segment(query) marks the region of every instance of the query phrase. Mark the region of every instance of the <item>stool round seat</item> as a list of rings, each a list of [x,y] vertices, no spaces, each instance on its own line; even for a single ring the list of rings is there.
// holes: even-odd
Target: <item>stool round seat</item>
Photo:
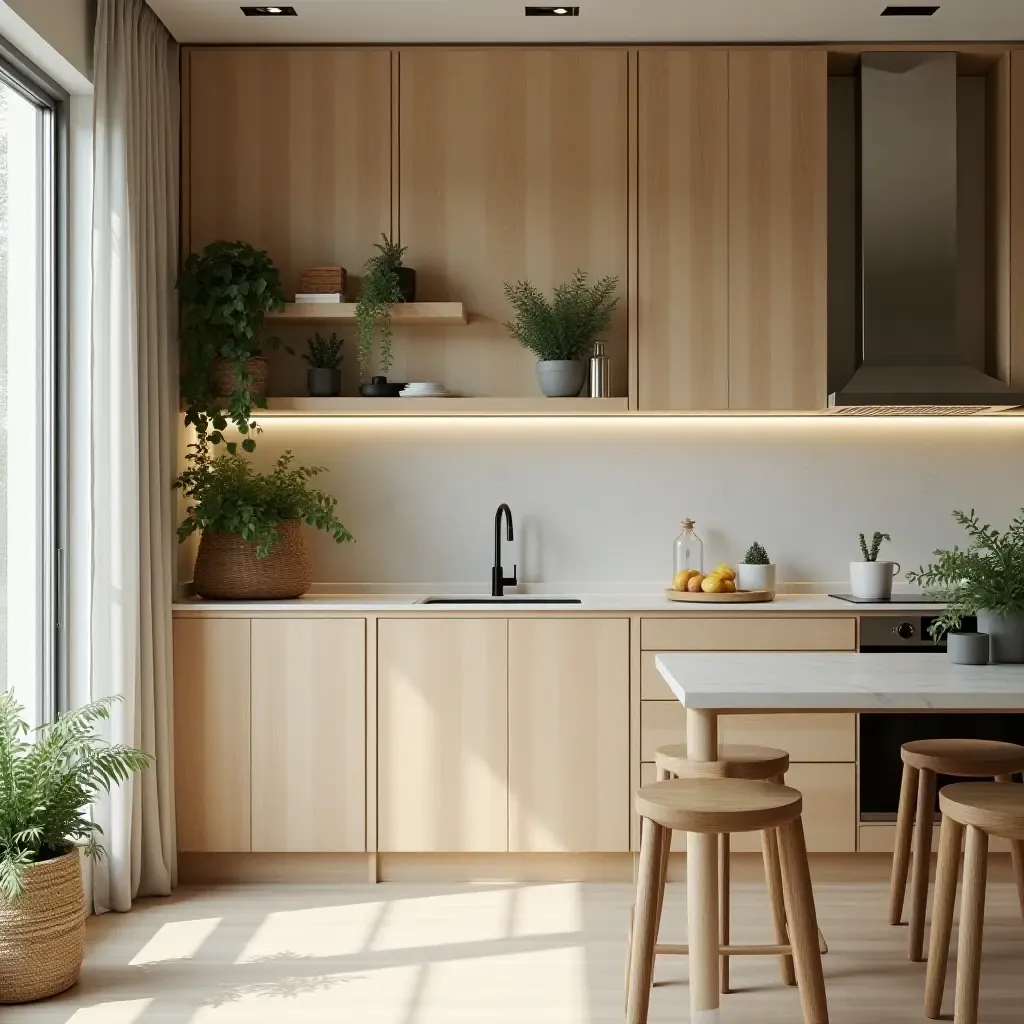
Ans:
[[[681,778],[731,778],[764,781],[770,781],[781,777],[788,771],[790,758],[788,752],[775,748],[742,744],[725,744],[719,748],[718,760],[710,762],[688,760],[686,743],[663,745],[655,751],[656,766]]]
[[[987,778],[1024,772],[1024,746],[1008,742],[978,739],[951,738],[947,739],[927,739],[908,742],[901,746],[902,761],[914,768],[941,774],[963,777]]]
[[[941,812],[960,824],[977,828],[991,835],[1018,840],[1024,839],[1024,785],[992,782],[952,784],[941,789],[939,795]]]
[[[758,831],[781,826],[799,817],[802,810],[802,796],[798,790],[770,782],[727,778],[701,778],[660,781],[640,788],[636,795],[637,814],[671,830],[699,833],[724,833]]]

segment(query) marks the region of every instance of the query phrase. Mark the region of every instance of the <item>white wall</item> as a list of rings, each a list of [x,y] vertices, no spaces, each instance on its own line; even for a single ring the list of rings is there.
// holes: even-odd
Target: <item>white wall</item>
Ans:
[[[857,533],[883,530],[894,537],[885,554],[910,567],[936,548],[962,539],[949,514],[954,507],[974,508],[1002,526],[1024,505],[1024,417],[1011,420],[841,420],[834,418],[551,421],[427,420],[326,421],[266,420],[257,456],[264,462],[291,447],[303,461],[328,466],[323,485],[339,497],[341,517],[359,542],[339,547],[310,530],[317,582],[488,584],[492,555],[494,510],[501,500],[511,504],[517,529],[515,554],[522,577],[546,583],[649,583],[669,580],[673,544],[682,516],[694,516],[710,564],[736,560],[754,538],[764,543],[787,581],[839,581],[847,577],[846,562],[858,556]]]
[[[93,36],[95,21],[95,0],[6,0],[5,4],[58,52],[73,68],[87,79],[92,80],[92,66]]]

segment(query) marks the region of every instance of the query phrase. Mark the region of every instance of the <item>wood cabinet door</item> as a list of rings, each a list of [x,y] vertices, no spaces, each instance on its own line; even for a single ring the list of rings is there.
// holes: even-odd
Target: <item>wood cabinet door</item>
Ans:
[[[734,409],[780,410],[815,410],[826,405],[827,281],[827,68],[824,50],[777,50],[762,48],[729,52],[729,292],[730,300],[729,349],[730,407]]]
[[[174,656],[174,729],[175,783],[178,850],[185,852],[248,852],[251,848],[250,817],[250,622],[246,619],[203,617],[174,619],[173,626]]]
[[[640,410],[723,410],[729,408],[729,55],[726,50],[700,49],[641,50],[639,55],[638,186],[638,282],[637,305],[638,403]]]
[[[607,852],[628,851],[630,802],[629,761],[629,621],[625,619],[537,619],[510,620],[508,646],[509,668],[509,849],[514,852],[555,851]]]
[[[378,619],[377,682],[378,746],[378,850],[389,852],[503,852],[508,850],[507,653],[507,625],[504,619],[482,618],[446,619]]]
[[[365,689],[366,685],[365,619],[306,619],[289,617],[255,620],[252,633],[252,851],[257,852],[332,852],[363,851],[366,847]]]

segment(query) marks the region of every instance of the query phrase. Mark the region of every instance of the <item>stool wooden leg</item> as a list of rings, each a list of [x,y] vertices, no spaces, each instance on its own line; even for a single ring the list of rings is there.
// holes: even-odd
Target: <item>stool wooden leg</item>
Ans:
[[[652,984],[656,937],[660,850],[663,828],[652,820],[645,818],[642,825],[640,860],[636,909],[632,933],[629,979],[627,985],[626,1024],[646,1024]]]
[[[761,832],[762,850],[770,907],[772,913],[776,944],[785,945],[789,943],[787,930],[780,857],[778,844],[777,829],[768,829]],[[794,986],[796,981],[792,956],[783,954],[779,961],[782,980],[785,985]]]
[[[919,772],[917,808],[914,835],[914,846],[912,854],[913,868],[911,883],[910,930],[909,943],[909,960],[920,963],[923,959],[924,932],[929,882],[932,836],[934,817],[936,781],[935,773],[922,768]]]
[[[931,1019],[939,1019],[945,982],[963,833],[963,825],[946,815],[942,819],[934,897],[925,991],[925,1016]]]
[[[663,828],[658,860],[659,872],[658,897],[656,924],[656,936],[659,934],[663,908],[672,838],[672,830]],[[671,773],[664,769],[658,768],[657,781],[667,781],[673,777]]]
[[[788,925],[805,1024],[828,1024],[828,1010],[818,940],[818,928],[802,821],[799,817],[778,828]]]
[[[954,1024],[977,1024],[983,927],[987,869],[988,835],[976,827],[968,827],[967,832],[962,904],[957,957],[957,971],[954,1014]]]
[[[723,947],[730,942],[730,835],[722,832],[719,836],[719,923],[720,943]],[[730,976],[729,957],[723,954],[720,958],[720,992],[727,995],[730,991]]]
[[[918,787],[918,769],[904,763],[899,802],[896,837],[890,891],[889,924],[898,926],[901,922],[911,855],[911,844]]]
[[[1024,841],[1012,840],[1010,844],[1010,848],[1013,872],[1016,884],[1021,912],[1024,918]],[[1014,783],[1013,775],[997,776],[996,782]]]

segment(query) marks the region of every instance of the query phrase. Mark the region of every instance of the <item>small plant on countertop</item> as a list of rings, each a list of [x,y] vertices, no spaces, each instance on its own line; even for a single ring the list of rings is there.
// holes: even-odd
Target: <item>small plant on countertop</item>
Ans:
[[[973,509],[968,514],[956,509],[952,515],[966,531],[970,539],[969,547],[934,551],[935,562],[906,573],[908,581],[920,584],[925,590],[944,599],[947,605],[930,626],[932,637],[938,637],[951,630],[959,630],[963,617],[987,610],[1006,617],[1024,614],[1024,508],[1003,533],[980,520]]]
[[[408,247],[400,246],[382,233],[382,242],[374,244],[379,252],[367,261],[360,294],[356,307],[358,338],[357,358],[361,375],[365,375],[372,353],[375,327],[380,329],[380,368],[386,376],[392,365],[392,338],[391,305],[403,301],[397,269],[403,265],[402,260]]]
[[[505,294],[515,313],[515,319],[504,326],[521,345],[534,353],[540,361],[577,361],[590,357],[595,337],[609,327],[618,299],[615,295],[617,277],[604,277],[592,285],[587,285],[587,273],[577,269],[570,282],[555,287],[553,301],[549,301],[534,284],[522,281],[504,285]]]
[[[889,534],[876,531],[872,536],[870,548],[863,533],[859,534],[859,542],[864,562],[873,562],[877,561],[882,541],[892,541]]]
[[[766,565],[771,564],[769,557],[765,549],[760,543],[755,541],[748,549],[745,554],[743,560],[743,564],[752,565]]]
[[[25,872],[31,865],[66,855],[80,842],[86,856],[98,860],[104,852],[96,837],[103,829],[91,819],[90,811],[97,795],[150,766],[151,755],[126,745],[111,745],[95,732],[95,722],[108,719],[114,697],[106,697],[61,715],[55,721],[41,726],[30,743],[26,738],[30,729],[23,719],[24,711],[11,691],[0,694],[0,901],[15,902],[25,891]]]
[[[303,354],[303,358],[312,368],[333,370],[339,368],[342,361],[342,349],[343,341],[334,333],[328,336],[321,336],[318,332],[306,342],[310,352]]]

